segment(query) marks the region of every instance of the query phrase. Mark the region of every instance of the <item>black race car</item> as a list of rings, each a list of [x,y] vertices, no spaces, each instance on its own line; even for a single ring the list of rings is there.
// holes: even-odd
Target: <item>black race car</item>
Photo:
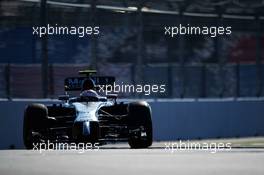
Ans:
[[[63,95],[58,98],[62,102],[58,104],[43,105],[45,104],[31,104],[26,107],[24,115],[24,121],[23,134],[24,144],[27,149],[32,149],[34,144],[39,143],[51,142],[84,143],[97,143],[104,144],[110,142],[128,141],[131,148],[146,148],[152,145],[152,128],[151,109],[149,104],[145,101],[129,102],[117,102],[116,95],[99,96],[95,91],[91,90],[83,96],[71,97],[68,95]],[[81,74],[85,74],[85,76],[79,77],[65,78],[65,91],[80,91],[83,85],[86,81],[90,81],[94,82],[95,86],[113,84],[116,78],[110,77],[91,76],[96,71],[80,71]]]

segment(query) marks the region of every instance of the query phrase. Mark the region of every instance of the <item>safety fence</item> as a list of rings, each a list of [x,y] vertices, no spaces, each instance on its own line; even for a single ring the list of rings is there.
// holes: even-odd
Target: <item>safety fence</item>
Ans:
[[[264,64],[261,65],[261,79],[258,78],[257,68],[255,64],[243,64],[239,65],[235,64],[228,64],[221,67],[217,64],[195,65],[161,64],[149,64],[143,66],[143,76],[140,78],[141,82],[137,77],[137,67],[132,64],[100,64],[97,69],[98,75],[111,76],[116,76],[116,84],[120,85],[125,84],[134,85],[138,84],[147,85],[165,85],[165,92],[159,93],[151,93],[147,95],[143,93],[129,92],[120,92],[118,96],[129,98],[137,97],[142,98],[196,98],[219,97],[256,97],[263,96],[264,85],[262,81],[264,76]],[[0,64],[0,98],[43,98],[44,91],[42,77],[42,69],[40,64]],[[45,85],[47,88],[46,98],[57,98],[57,96],[64,93],[64,78],[69,77],[78,76],[78,70],[88,69],[89,65],[81,64],[82,65],[72,64],[50,64],[48,70],[48,81]]]

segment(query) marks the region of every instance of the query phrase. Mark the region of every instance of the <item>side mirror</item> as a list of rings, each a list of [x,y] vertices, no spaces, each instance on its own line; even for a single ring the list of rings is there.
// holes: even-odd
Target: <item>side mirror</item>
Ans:
[[[68,101],[69,99],[69,95],[60,95],[58,98],[59,100],[64,101]]]
[[[116,94],[108,94],[106,97],[108,98],[106,99],[110,99],[114,100],[115,104],[116,102],[116,100],[118,95]]]

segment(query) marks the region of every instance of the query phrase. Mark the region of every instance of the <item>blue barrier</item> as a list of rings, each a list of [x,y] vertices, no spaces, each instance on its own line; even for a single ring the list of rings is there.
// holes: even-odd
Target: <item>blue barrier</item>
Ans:
[[[189,139],[221,138],[236,137],[242,137],[264,135],[264,100],[249,100],[150,100],[150,104],[152,108],[153,118],[154,140],[166,140]],[[23,113],[26,105],[34,102],[45,103],[52,103],[52,100],[18,100],[12,101],[2,100],[0,103],[1,114],[0,125],[0,149],[6,149],[13,146],[16,148],[23,148],[22,132],[23,130]]]

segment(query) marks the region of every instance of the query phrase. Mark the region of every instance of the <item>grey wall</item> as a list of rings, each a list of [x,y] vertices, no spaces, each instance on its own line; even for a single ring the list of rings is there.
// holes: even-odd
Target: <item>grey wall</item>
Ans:
[[[231,137],[239,137],[260,135],[264,135],[264,100],[246,100],[240,101],[226,100],[198,101],[190,100],[192,101],[184,100],[171,100],[169,101],[151,101],[150,104],[152,108],[153,117],[154,137],[155,140],[164,140],[187,139],[208,138]],[[31,103],[34,101],[0,101],[0,108],[1,112],[0,121],[0,149],[5,149],[13,144],[17,148],[22,148],[23,146],[22,136],[23,122],[23,112],[26,105]],[[51,101],[37,101],[41,103],[51,103]]]

